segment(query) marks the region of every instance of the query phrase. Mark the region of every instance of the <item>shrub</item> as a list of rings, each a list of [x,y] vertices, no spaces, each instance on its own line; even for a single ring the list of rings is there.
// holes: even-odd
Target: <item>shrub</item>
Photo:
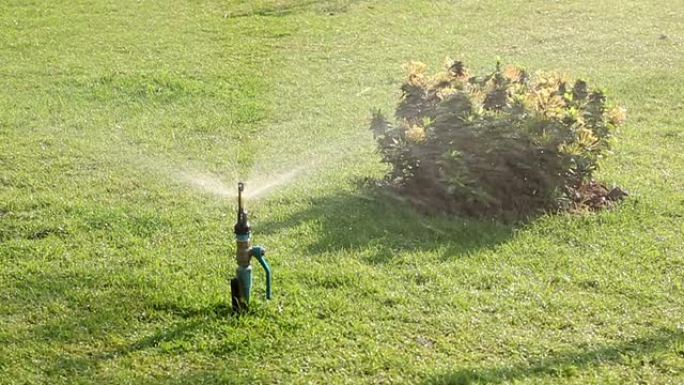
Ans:
[[[609,108],[604,92],[590,87],[585,81],[572,79],[556,74],[531,74],[513,65],[503,68],[498,64],[493,72],[480,76],[471,76],[461,61],[448,61],[445,71],[432,76],[426,75],[426,65],[412,62],[408,67],[408,78],[402,86],[402,96],[396,110],[396,124],[391,123],[379,112],[374,112],[371,127],[383,160],[391,166],[387,176],[387,183],[407,195],[416,203],[442,210],[480,216],[525,215],[543,210],[578,208],[585,206],[600,208],[625,195],[591,181],[600,161],[608,152],[614,132],[625,120],[625,110],[619,107]],[[601,194],[604,198],[588,199],[588,194]]]

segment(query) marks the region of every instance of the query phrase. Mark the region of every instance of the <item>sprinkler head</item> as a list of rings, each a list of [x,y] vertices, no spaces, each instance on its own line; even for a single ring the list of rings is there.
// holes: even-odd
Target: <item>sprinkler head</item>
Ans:
[[[236,260],[237,264],[236,275],[231,281],[231,295],[233,311],[236,313],[241,313],[248,310],[252,288],[252,269],[251,262],[252,258],[256,258],[266,273],[266,299],[272,299],[271,288],[272,276],[270,266],[265,258],[265,248],[261,246],[257,246],[251,247],[251,229],[248,220],[248,216],[242,205],[242,193],[244,189],[244,183],[240,182],[238,185],[238,204],[237,221],[234,228],[236,243]]]
[[[234,227],[234,233],[237,235],[248,235],[251,230],[248,220],[248,213],[243,209],[242,200],[242,193],[244,189],[244,183],[240,182],[238,184],[238,204],[237,221]]]

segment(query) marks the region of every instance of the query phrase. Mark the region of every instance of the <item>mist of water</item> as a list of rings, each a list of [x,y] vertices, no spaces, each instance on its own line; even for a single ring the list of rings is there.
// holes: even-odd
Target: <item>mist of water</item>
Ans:
[[[304,151],[294,151],[285,149],[285,153],[276,154],[274,158],[270,159],[264,158],[256,160],[247,177],[244,181],[246,185],[246,197],[253,199],[263,198],[296,184],[317,178],[323,177],[326,172],[338,172],[343,165],[348,164],[365,152],[370,152],[369,148],[373,148],[373,142],[369,140],[368,132],[357,132],[357,133],[334,139],[308,148]]]
[[[236,195],[235,184],[231,184],[230,186],[215,175],[186,169],[182,171],[177,172],[172,178],[194,189],[214,195],[223,198],[231,198]]]
[[[254,176],[245,182],[246,186],[253,186],[256,188],[248,188],[246,191],[246,198],[257,199],[264,197],[280,188],[291,184],[299,178],[303,177],[307,170],[305,166],[300,166],[293,169],[271,176]]]
[[[236,187],[238,179],[228,182],[216,175],[188,169],[177,172],[171,175],[172,179],[199,191],[223,198],[231,199],[237,197],[237,191]],[[305,167],[301,166],[275,175],[262,175],[254,176],[246,180],[241,180],[247,187],[244,193],[245,198],[254,199],[259,199],[267,196],[279,188],[293,183],[297,178],[302,176],[307,171]]]
[[[162,155],[151,154],[140,148],[126,148],[126,159],[138,168],[188,187],[195,191],[211,195],[221,199],[234,199],[237,195],[237,182],[243,182],[246,186],[243,194],[247,199],[256,200],[261,199],[290,186],[304,181],[327,170],[335,169],[349,157],[358,156],[360,149],[359,142],[367,142],[367,138],[361,136],[363,132],[356,135],[351,135],[324,145],[310,148],[304,152],[296,152],[281,148],[281,153],[272,152],[257,158],[246,172],[239,170],[236,159],[228,159],[223,173],[219,174],[206,171],[207,167],[199,161],[180,163]]]

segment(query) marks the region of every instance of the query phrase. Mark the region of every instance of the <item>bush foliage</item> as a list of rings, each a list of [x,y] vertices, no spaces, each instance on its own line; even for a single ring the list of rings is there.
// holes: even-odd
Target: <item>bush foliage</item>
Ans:
[[[574,80],[558,74],[531,74],[515,66],[502,67],[498,64],[493,72],[473,77],[460,61],[448,61],[445,71],[428,77],[424,63],[408,64],[408,78],[401,87],[402,95],[396,110],[396,124],[391,123],[379,112],[374,113],[371,127],[384,161],[390,165],[387,182],[409,196],[416,203],[442,210],[481,216],[524,215],[539,211],[577,208],[586,205],[596,208],[605,206],[624,195],[592,181],[600,160],[608,153],[614,132],[625,120],[625,110],[619,107],[610,107],[603,92],[590,87],[584,80]]]

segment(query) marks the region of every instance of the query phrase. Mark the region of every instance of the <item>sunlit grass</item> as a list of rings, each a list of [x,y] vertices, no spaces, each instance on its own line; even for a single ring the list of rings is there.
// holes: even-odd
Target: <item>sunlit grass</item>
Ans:
[[[157,2],[137,1],[3,2],[0,14],[0,356],[0,383],[357,383],[676,384],[684,381],[684,190],[683,127],[684,31],[679,3],[599,1],[595,2],[361,1]],[[420,60],[438,67],[446,56],[460,58],[475,68],[491,67],[496,59],[534,69],[566,71],[602,87],[628,109],[628,121],[599,178],[628,189],[632,196],[617,210],[586,216],[546,216],[522,226],[419,215],[406,204],[357,187],[359,179],[384,174],[367,128],[371,108],[379,106],[389,113],[398,99],[404,61]],[[247,205],[252,212],[255,242],[266,245],[274,272],[274,301],[265,303],[263,275],[256,274],[253,314],[239,319],[229,316],[229,278],[233,273],[234,201],[191,187],[178,173],[208,174],[231,189],[238,178],[264,182],[303,166],[307,171]]]

